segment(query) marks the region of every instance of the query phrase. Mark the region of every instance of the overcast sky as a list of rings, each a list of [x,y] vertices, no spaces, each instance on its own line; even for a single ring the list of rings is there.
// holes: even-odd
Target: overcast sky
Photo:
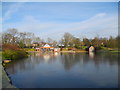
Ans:
[[[98,35],[101,37],[117,36],[118,34],[118,3],[116,2],[70,2],[24,2],[16,2],[18,3],[10,2],[3,2],[2,7],[2,11],[3,17],[2,15],[3,23],[3,30],[5,30],[9,28],[16,28],[21,32],[31,32],[35,33],[35,35],[45,39],[49,37],[53,39],[58,40],[62,37],[65,32],[68,32],[72,34],[76,37],[80,37],[81,38],[83,37],[92,38]]]

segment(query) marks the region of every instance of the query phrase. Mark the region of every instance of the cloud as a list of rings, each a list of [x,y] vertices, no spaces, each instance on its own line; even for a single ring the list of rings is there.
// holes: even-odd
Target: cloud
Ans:
[[[89,38],[92,38],[96,36],[97,34],[101,37],[109,37],[110,35],[112,36],[116,36],[118,32],[118,27],[117,23],[119,21],[117,21],[118,19],[116,15],[109,15],[105,13],[99,13],[94,16],[86,20],[77,22],[43,22],[36,18],[32,16],[28,16],[24,17],[23,21],[21,22],[12,23],[4,24],[3,27],[5,29],[9,28],[13,28],[14,27],[18,29],[19,31],[24,32],[24,31],[28,32],[32,32],[36,34],[36,35],[41,37],[45,39],[49,37],[51,37],[53,39],[59,40],[65,32],[68,32],[72,34],[77,37],[81,37],[85,36]],[[7,28],[6,27],[7,25]]]
[[[16,4],[12,4],[6,12],[3,17],[3,21],[10,19],[12,15],[18,11],[20,7],[22,7],[24,3],[14,3]]]
[[[69,32],[73,34],[78,37],[82,36],[81,37],[85,36],[89,38],[92,38],[96,36],[97,34],[102,37],[109,37],[110,35],[112,36],[116,36],[118,33],[118,26],[117,22],[118,22],[117,16],[110,16],[104,13],[99,13],[101,14],[98,14],[94,16],[87,20],[81,22],[65,24],[63,25],[67,27],[66,28],[60,29],[56,31],[53,33],[51,32],[51,35],[59,35],[59,33]],[[49,37],[50,35],[50,34],[48,35]]]

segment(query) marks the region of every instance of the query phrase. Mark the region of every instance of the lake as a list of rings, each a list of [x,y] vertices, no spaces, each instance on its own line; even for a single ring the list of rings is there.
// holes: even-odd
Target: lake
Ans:
[[[118,88],[118,55],[119,57],[118,53],[74,53],[56,53],[42,53],[34,52],[36,53],[31,53],[31,55],[27,58],[22,60],[18,60],[8,64],[6,67],[6,70],[10,77],[11,77],[12,83],[14,85],[18,88]]]

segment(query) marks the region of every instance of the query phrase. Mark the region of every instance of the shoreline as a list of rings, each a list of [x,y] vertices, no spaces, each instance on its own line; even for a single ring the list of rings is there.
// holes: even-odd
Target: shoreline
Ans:
[[[59,51],[62,52],[76,52],[74,53],[79,52],[89,52],[87,51]]]
[[[57,51],[59,52],[63,52],[63,53],[65,52],[68,53],[66,52],[71,53],[78,53],[76,52],[80,53],[84,53],[89,51],[81,50],[77,50],[79,51]],[[114,53],[117,52],[115,53],[120,53],[120,50],[99,50],[95,52],[109,52]],[[28,52],[38,52],[39,53],[41,51],[25,51]],[[53,51],[47,51],[50,52],[55,52]]]
[[[87,52],[89,51],[85,51],[81,50],[82,51],[57,51],[60,52]],[[29,52],[41,52],[39,51],[26,51]],[[55,52],[53,51],[48,51],[51,52]]]
[[[13,84],[12,86],[12,82],[8,74],[5,69],[5,68],[2,64],[1,62],[0,65],[1,67],[2,71],[1,69],[2,79],[2,83],[1,81],[2,85],[1,89],[10,88],[18,89],[18,90],[20,89],[16,88]]]
[[[12,80],[10,78],[12,77],[9,77],[9,75],[6,70],[4,66],[2,64],[2,60],[0,63],[0,66],[2,70],[1,69],[2,79],[2,83],[1,81],[2,85],[2,89],[5,88],[14,88],[19,90],[19,88],[18,88],[13,85],[12,84]],[[79,51],[59,51],[58,53],[62,52],[65,53],[85,53],[89,51],[81,50],[77,50]],[[107,50],[102,50],[97,52],[105,52],[105,51],[113,53],[120,52],[119,50],[114,51],[116,50],[111,51]],[[26,51],[29,52],[38,52],[39,53],[41,51]],[[51,50],[50,52],[52,52]],[[56,53],[56,52],[55,51],[55,53]]]

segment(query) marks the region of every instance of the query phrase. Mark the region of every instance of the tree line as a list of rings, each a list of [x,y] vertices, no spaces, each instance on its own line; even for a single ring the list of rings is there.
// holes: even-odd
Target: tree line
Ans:
[[[84,46],[90,46],[91,45],[97,48],[105,47],[112,48],[119,48],[120,47],[119,43],[120,39],[120,36],[113,37],[111,36],[108,38],[99,38],[99,36],[94,37],[93,39],[83,38],[82,40],[79,38],[74,37],[73,35],[69,33],[65,33],[63,37],[60,42],[66,46],[64,47],[74,47],[80,49]]]
[[[24,48],[26,47],[31,48],[33,43],[37,43],[39,44],[40,42],[44,42],[53,44],[53,46],[63,46],[67,48],[70,48],[68,47],[73,48],[82,49],[86,46],[87,47],[91,45],[92,45],[97,48],[105,47],[112,48],[118,48],[120,47],[119,43],[120,39],[120,36],[113,37],[111,36],[108,38],[101,38],[98,36],[94,37],[93,39],[83,38],[82,40],[79,38],[78,38],[67,32],[65,33],[64,34],[60,40],[58,41],[54,40],[50,38],[46,39],[48,40],[46,42],[45,40],[35,36],[34,33],[26,32],[18,32],[18,30],[14,28],[10,29],[8,29],[8,30],[2,33],[2,42],[0,43],[5,44],[17,44],[20,48]]]

